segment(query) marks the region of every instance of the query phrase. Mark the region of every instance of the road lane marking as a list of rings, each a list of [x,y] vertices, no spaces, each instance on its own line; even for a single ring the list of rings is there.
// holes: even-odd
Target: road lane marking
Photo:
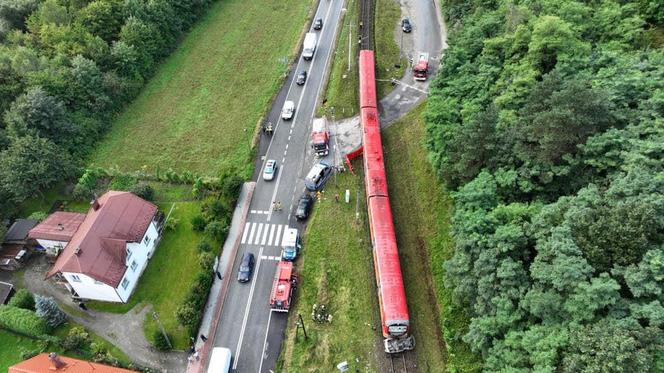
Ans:
[[[259,369],[258,372],[260,373],[262,372],[262,368],[263,362],[265,359],[265,352],[267,345],[267,338],[269,333],[269,329],[271,321],[271,317],[273,310],[270,310],[268,320],[267,327],[264,340],[263,348],[261,356],[261,361],[259,365]]]
[[[243,245],[246,241],[247,235],[249,231],[249,228],[251,224],[250,222],[247,222],[245,225],[241,241],[241,242]]]
[[[254,242],[255,245],[258,245],[260,241],[262,229],[263,229],[263,223],[259,223],[258,225],[258,229],[256,234],[256,238]]]
[[[251,242],[252,242],[256,227],[256,223],[252,223],[251,230],[251,231],[248,238],[248,243],[251,244]]]
[[[284,173],[283,166],[283,162],[281,168],[282,168],[281,172],[278,173],[278,176],[275,184],[273,193],[270,202],[270,207],[275,201],[276,196],[278,189],[278,187],[280,183],[281,177]],[[275,211],[272,208],[268,214],[267,221],[269,222],[271,219],[272,213]]]
[[[266,225],[263,234],[261,242],[261,245],[265,245],[268,233],[268,225]]]
[[[247,305],[245,309],[245,312],[242,327],[240,333],[240,337],[237,344],[233,369],[237,369],[237,365],[239,360],[242,343],[250,309],[251,305],[256,282],[261,264],[261,260],[259,259],[255,269],[250,290]],[[259,251],[258,257],[261,258],[262,256],[263,248],[261,247]]]
[[[274,235],[275,231],[275,225],[273,224],[271,224],[269,236],[268,243],[266,244],[271,245],[272,245]]]
[[[274,244],[277,245],[278,242],[280,242],[279,240],[281,233],[282,227],[284,226],[280,225],[277,225],[277,231]]]

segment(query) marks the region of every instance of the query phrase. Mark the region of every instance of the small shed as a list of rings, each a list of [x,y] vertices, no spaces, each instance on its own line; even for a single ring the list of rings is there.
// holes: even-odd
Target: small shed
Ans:
[[[17,219],[11,226],[3,238],[0,250],[0,269],[9,270],[16,270],[22,267],[29,256],[30,252],[30,247],[28,234],[31,229],[38,225],[39,221],[30,219]]]
[[[14,293],[13,286],[12,284],[0,281],[0,305],[2,305],[7,304],[7,303],[13,294]]]

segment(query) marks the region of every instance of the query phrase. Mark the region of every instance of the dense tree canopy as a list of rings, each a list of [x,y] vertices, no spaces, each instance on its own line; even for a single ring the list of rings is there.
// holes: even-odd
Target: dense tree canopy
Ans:
[[[467,2],[452,0],[445,7],[451,30],[448,50],[430,93],[426,115],[430,158],[439,175],[454,192],[456,212],[453,220],[456,249],[454,257],[444,264],[448,286],[453,284],[458,301],[468,307],[471,321],[462,340],[483,357],[486,371],[639,372],[664,371],[664,49],[650,35],[664,30],[663,8],[652,1],[530,1],[496,0]]]

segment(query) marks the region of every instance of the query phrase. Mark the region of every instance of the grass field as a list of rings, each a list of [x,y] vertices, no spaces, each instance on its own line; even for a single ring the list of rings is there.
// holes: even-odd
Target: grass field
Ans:
[[[360,176],[354,176],[347,172],[338,176],[338,188],[334,187],[334,179],[330,180],[321,201],[317,201],[315,211],[311,218],[305,238],[302,258],[297,265],[300,270],[302,280],[295,309],[290,312],[289,324],[277,371],[284,372],[336,372],[336,364],[347,359],[350,365],[350,372],[377,372],[374,354],[374,344],[380,332],[371,328],[379,324],[378,307],[373,282],[372,261],[364,201],[363,180]],[[312,321],[311,314],[313,304],[326,304],[333,315],[333,321],[329,324],[319,324]],[[302,313],[309,339],[304,340],[302,330],[296,339],[294,322],[298,313]],[[342,196],[345,189],[350,189],[352,198],[350,204],[336,203],[333,197],[336,191]],[[360,222],[355,222],[356,194],[359,190],[360,196]]]
[[[175,349],[183,349],[188,347],[188,336],[186,330],[179,325],[175,317],[176,308],[181,303],[199,270],[197,245],[204,235],[192,230],[190,221],[193,216],[200,213],[200,204],[195,202],[158,203],[160,209],[166,213],[170,211],[171,205],[176,204],[169,219],[177,219],[179,223],[174,231],[166,231],[160,244],[140,280],[135,291],[127,304],[118,304],[102,302],[90,302],[89,307],[103,311],[121,313],[126,312],[135,306],[151,304],[159,316],[166,330],[173,337]],[[145,336],[150,340],[154,332],[158,327],[152,317],[147,317],[144,327]],[[220,245],[213,245],[218,254]]]
[[[416,350],[419,372],[474,372],[480,370],[479,358],[471,353],[466,344],[451,338],[455,331],[466,330],[468,323],[465,310],[454,304],[450,288],[444,287],[442,263],[453,255],[454,243],[450,233],[450,220],[453,210],[452,201],[444,187],[439,183],[427,159],[423,144],[425,137],[424,122],[420,116],[425,105],[421,105],[382,133],[391,200],[401,261],[409,303],[409,310],[414,322],[414,333],[417,345]]]
[[[375,47],[376,69],[377,89],[377,95],[379,99],[385,96],[394,89],[389,80],[393,78],[400,79],[403,75],[408,62],[406,56],[400,56],[399,46],[395,40],[394,29],[400,24],[401,12],[399,3],[395,0],[377,0],[375,12]],[[401,67],[394,67],[398,64]]]
[[[149,171],[172,168],[177,171],[187,170],[202,175],[216,175],[223,167],[238,167],[245,175],[250,175],[254,130],[281,83],[313,2],[309,0],[226,0],[215,2],[206,16],[189,32],[175,52],[164,62],[137,98],[117,119],[90,159],[91,163],[105,167],[116,166],[123,170],[138,170],[144,167]]]

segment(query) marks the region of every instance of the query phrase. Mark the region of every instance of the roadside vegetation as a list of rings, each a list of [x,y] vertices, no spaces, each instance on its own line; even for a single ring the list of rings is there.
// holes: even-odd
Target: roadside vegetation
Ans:
[[[453,0],[443,6],[452,30],[440,73],[432,85],[425,114],[427,146],[435,171],[452,191],[455,204],[452,233],[456,246],[452,258],[444,263],[444,285],[452,289],[455,302],[468,310],[468,327],[450,330],[448,340],[464,340],[480,357],[485,371],[629,372],[660,372],[664,370],[664,292],[664,219],[664,162],[664,100],[664,52],[654,36],[664,23],[662,8],[645,1],[614,2],[550,1],[518,4],[509,1],[471,2]]]
[[[346,360],[350,363],[350,371],[371,372],[377,371],[374,353],[375,344],[380,333],[378,326],[380,325],[372,264],[372,255],[364,202],[362,170],[356,168],[357,175],[352,175],[348,172],[338,175],[336,188],[334,177],[329,181],[322,196],[322,200],[317,201],[304,238],[304,249],[297,265],[301,280],[294,309],[291,309],[286,336],[276,370],[285,372],[334,371],[337,363]],[[326,306],[332,316],[331,323],[316,323],[311,318],[313,304]],[[297,314],[302,315],[309,339],[305,340],[302,329],[296,337]],[[351,191],[351,204],[342,201],[346,188]],[[359,192],[359,220],[355,219],[357,196]],[[339,193],[341,201],[335,202],[334,193]],[[356,162],[355,167],[361,166]]]
[[[455,248],[451,233],[452,200],[443,186],[438,182],[424,150],[425,130],[422,114],[425,107],[424,103],[382,132],[390,199],[395,221],[396,234],[416,344],[418,372],[475,372],[480,370],[479,357],[471,353],[467,345],[452,336],[467,329],[467,310],[456,305],[452,297],[452,290],[443,280],[444,270],[440,263],[451,258]]]
[[[376,82],[377,96],[379,100],[384,97],[392,91],[394,87],[390,82],[391,79],[399,79],[403,76],[405,69],[408,65],[408,60],[405,55],[400,56],[400,48],[395,39],[395,31],[400,24],[401,16],[401,11],[399,2],[395,0],[376,0],[375,17],[374,21],[376,72]],[[399,29],[399,33],[403,32]]]

